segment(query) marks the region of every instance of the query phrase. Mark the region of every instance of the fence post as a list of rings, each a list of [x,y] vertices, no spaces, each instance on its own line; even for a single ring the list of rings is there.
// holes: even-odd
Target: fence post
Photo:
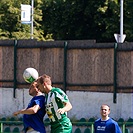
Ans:
[[[3,123],[1,122],[0,126],[1,124],[1,133],[3,133]]]
[[[63,72],[64,79],[63,84],[64,90],[66,93],[66,82],[67,72],[66,68],[67,70],[67,42],[64,42],[64,74]]]
[[[17,79],[16,75],[17,67],[17,40],[15,40],[14,43],[14,85],[13,96],[15,99],[16,95],[16,89]]]
[[[94,123],[92,123],[91,126],[91,133],[94,133]]]
[[[117,99],[117,43],[115,43],[114,48],[114,89],[113,98],[113,102],[116,103]]]
[[[125,133],[125,123],[123,123],[122,128],[122,133]]]

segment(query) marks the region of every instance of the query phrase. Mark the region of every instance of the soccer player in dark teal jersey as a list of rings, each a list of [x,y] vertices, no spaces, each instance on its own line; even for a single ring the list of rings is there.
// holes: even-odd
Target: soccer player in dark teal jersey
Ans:
[[[41,76],[37,79],[38,87],[39,89],[46,94],[46,111],[48,116],[50,120],[51,128],[51,133],[71,133],[72,131],[72,125],[69,118],[67,117],[67,113],[72,107],[72,106],[69,100],[67,95],[59,88],[52,87],[51,82],[51,77],[45,74]]]
[[[118,124],[118,123],[108,116],[110,113],[110,107],[108,105],[104,104],[101,106],[100,114],[101,112],[101,118],[99,118],[99,119],[95,121],[94,126],[94,133],[122,133],[120,128]]]
[[[25,114],[23,115],[24,131],[26,133],[33,133],[31,132],[38,133],[46,133],[43,121],[44,116],[46,112],[45,109],[45,98],[43,94],[36,86],[37,86],[37,82],[33,82],[30,87],[29,92],[30,95],[33,96],[33,97],[29,103],[27,108],[25,109],[20,110],[15,112],[14,113],[15,116],[19,114]]]

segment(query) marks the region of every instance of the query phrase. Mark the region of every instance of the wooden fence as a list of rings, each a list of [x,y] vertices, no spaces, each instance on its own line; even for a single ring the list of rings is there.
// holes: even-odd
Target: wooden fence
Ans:
[[[30,84],[26,84],[22,76],[24,70],[28,67],[33,67],[37,69],[40,75],[46,73],[52,77],[53,85],[61,88],[65,91],[67,90],[102,92],[114,93],[114,102],[116,102],[116,93],[133,93],[133,43],[125,43],[121,44],[113,43],[97,43],[93,40],[81,40],[55,41],[45,42],[34,40],[0,40],[0,63],[1,61],[0,70],[0,87],[5,87],[14,88],[14,98],[15,96],[15,88],[28,88]]]

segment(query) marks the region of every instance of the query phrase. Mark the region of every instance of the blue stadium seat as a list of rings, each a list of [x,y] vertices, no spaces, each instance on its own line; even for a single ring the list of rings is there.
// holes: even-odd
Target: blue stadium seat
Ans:
[[[133,126],[133,118],[129,118],[126,122],[126,126]]]
[[[89,122],[94,122],[95,121],[95,117],[94,119],[93,117],[89,119]]]
[[[74,132],[75,133],[81,133],[81,132],[80,128],[76,128]]]
[[[78,121],[77,126],[87,126],[87,120],[84,118],[82,118]]]
[[[124,122],[124,119],[123,118],[119,118],[117,122],[118,122],[119,126],[122,126]]]
[[[18,127],[15,127],[12,132],[13,133],[20,133],[20,131]]]
[[[4,130],[4,133],[11,133],[10,127],[6,127]]]
[[[0,120],[2,121],[6,121],[6,118],[4,117],[3,116]]]
[[[84,133],[91,133],[91,130],[88,128],[87,127],[84,131]]]
[[[87,121],[89,122],[88,125],[89,126],[93,125],[91,124],[95,122],[95,118],[91,117],[93,118],[91,118]]]
[[[11,121],[15,121],[18,120],[14,117],[11,117],[7,120]]]

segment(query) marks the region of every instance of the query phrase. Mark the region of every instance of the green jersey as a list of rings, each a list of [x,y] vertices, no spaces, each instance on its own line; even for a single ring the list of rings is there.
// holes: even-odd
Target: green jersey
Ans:
[[[72,125],[69,118],[68,119],[66,111],[64,114],[57,113],[57,111],[59,108],[63,108],[64,107],[64,103],[69,102],[68,96],[64,93],[65,92],[61,90],[61,89],[53,87],[51,91],[46,95],[46,111],[48,116],[50,120],[51,126],[51,133],[71,133],[72,131]]]
[[[67,116],[66,112],[63,114],[57,113],[57,111],[59,108],[63,108],[64,106],[63,102],[64,103],[65,103],[69,101],[68,97],[61,89],[57,88],[55,88],[53,87],[51,91],[46,95],[46,110],[47,114],[50,119],[51,123],[53,122],[55,123],[56,121],[60,121],[60,120],[65,118]]]

